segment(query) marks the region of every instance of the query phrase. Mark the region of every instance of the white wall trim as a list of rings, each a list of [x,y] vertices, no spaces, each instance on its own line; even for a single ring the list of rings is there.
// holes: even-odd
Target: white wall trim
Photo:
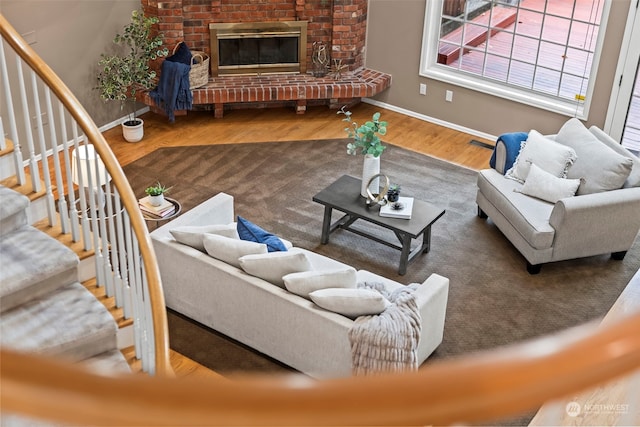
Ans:
[[[99,130],[101,133],[111,129],[120,125],[127,120],[128,120],[129,116],[127,115],[115,120],[100,127],[99,126]],[[151,110],[150,109],[147,105],[146,107],[136,111],[135,115],[138,116],[147,112]]]
[[[478,137],[493,141],[497,140],[497,136],[466,127],[453,123],[445,121],[409,110],[369,98],[362,98],[363,102],[374,105],[399,113],[415,118],[451,129]]]
[[[621,141],[625,128],[629,107],[630,101],[634,88],[635,78],[638,68],[638,62],[640,55],[640,49],[637,42],[633,37],[640,38],[640,10],[637,2],[631,1],[628,14],[623,41],[620,50],[619,60],[617,65],[603,130],[617,141]]]

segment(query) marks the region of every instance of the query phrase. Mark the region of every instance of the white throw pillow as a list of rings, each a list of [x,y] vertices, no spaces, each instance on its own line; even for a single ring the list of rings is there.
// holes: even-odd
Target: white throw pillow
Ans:
[[[549,202],[554,203],[561,199],[574,196],[581,182],[579,179],[565,179],[554,176],[538,167],[536,164],[532,164],[527,178],[521,190],[520,191],[524,194],[538,198]]]
[[[504,175],[523,184],[526,179],[532,163],[555,176],[565,178],[569,167],[577,158],[576,152],[572,148],[556,142],[544,136],[535,130],[530,130],[527,140],[522,143],[522,147],[513,166]]]
[[[180,243],[190,246],[203,252],[206,252],[203,243],[203,237],[205,233],[216,234],[235,239],[239,239],[236,223],[226,224],[216,224],[201,226],[182,226],[171,229],[170,232],[174,239]]]
[[[264,244],[226,237],[214,234],[204,234],[203,239],[203,244],[206,251],[211,257],[215,258],[234,266],[240,268],[239,258],[246,255],[259,254],[267,254],[267,246]]]
[[[581,121],[576,118],[572,118],[567,121],[559,131],[556,137],[557,142],[573,148],[578,155],[578,159],[569,169],[567,177],[584,179],[578,190],[577,195],[589,194],[622,188],[633,167],[633,160],[617,153],[603,143],[583,125]]]
[[[303,252],[296,251],[295,249],[285,252],[272,252],[260,255],[250,255],[244,256],[239,259],[240,267],[247,273],[262,279],[278,286],[284,288],[283,276],[292,273],[307,271],[312,269],[311,263],[307,257]]]
[[[328,288],[315,291],[310,293],[310,297],[313,302],[319,306],[327,310],[338,313],[351,318],[356,318],[360,316],[380,314],[391,304],[384,296],[377,292],[372,290],[356,288],[357,289],[333,288]]]
[[[357,284],[356,270],[351,267],[343,269],[336,270],[308,271],[288,274],[283,277],[285,287],[290,292],[308,299],[310,293],[317,290],[329,288],[356,288]]]

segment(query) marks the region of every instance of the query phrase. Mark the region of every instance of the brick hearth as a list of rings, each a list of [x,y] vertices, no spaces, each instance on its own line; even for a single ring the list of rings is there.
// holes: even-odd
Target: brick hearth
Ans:
[[[223,118],[224,108],[261,108],[291,105],[299,115],[305,113],[307,105],[327,105],[331,108],[337,108],[359,102],[362,97],[370,97],[389,87],[391,83],[391,75],[368,69],[362,69],[357,72],[346,72],[338,80],[331,77],[317,78],[307,74],[258,76],[222,76],[209,79],[209,84],[193,90],[193,105],[212,105],[215,118]],[[158,113],[165,113],[156,108],[149,95],[145,94],[143,101]],[[178,115],[185,113],[177,111]]]
[[[363,97],[371,97],[388,88],[391,83],[391,75],[364,68],[364,61],[368,0],[141,0],[146,15],[159,18],[158,31],[163,34],[165,44],[171,49],[180,41],[184,41],[191,49],[211,54],[209,44],[209,23],[234,22],[258,22],[303,20],[308,22],[307,41],[307,64],[312,64],[311,57],[314,42],[323,42],[329,48],[331,59],[339,60],[345,68],[340,77],[314,77],[310,74],[210,77],[208,85],[193,90],[194,106],[206,106],[213,109],[216,117],[222,117],[225,108],[254,107],[264,107],[276,105],[294,105],[297,113],[304,113],[307,105],[324,104],[334,108],[357,102]],[[156,110],[149,96],[145,94],[144,102]]]

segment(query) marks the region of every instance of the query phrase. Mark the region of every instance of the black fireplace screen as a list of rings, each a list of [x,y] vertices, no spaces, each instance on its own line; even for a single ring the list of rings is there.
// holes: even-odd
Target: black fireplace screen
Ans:
[[[299,62],[298,56],[299,48],[299,38],[296,36],[292,37],[243,38],[229,39],[219,39],[219,66],[225,66],[259,65],[296,63]]]

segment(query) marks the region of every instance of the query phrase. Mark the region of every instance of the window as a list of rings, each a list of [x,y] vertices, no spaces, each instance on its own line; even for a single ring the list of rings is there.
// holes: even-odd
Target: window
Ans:
[[[568,115],[586,118],[604,29],[600,24],[605,22],[610,0],[428,0],[421,63],[421,75],[485,92]]]

